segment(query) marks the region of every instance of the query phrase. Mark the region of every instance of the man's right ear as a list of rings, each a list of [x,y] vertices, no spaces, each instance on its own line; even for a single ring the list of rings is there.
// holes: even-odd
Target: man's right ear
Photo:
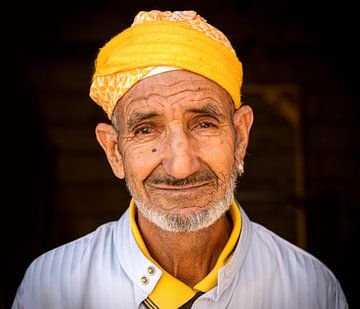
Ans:
[[[109,163],[116,177],[123,179],[125,176],[123,163],[123,159],[119,151],[118,147],[118,143],[117,134],[115,130],[112,125],[104,123],[99,123],[96,127],[95,131],[96,133],[96,137],[99,143],[104,150],[106,154]]]

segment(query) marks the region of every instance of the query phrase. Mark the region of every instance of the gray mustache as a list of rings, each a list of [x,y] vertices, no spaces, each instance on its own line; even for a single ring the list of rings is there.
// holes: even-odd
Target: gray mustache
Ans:
[[[189,176],[183,179],[178,179],[166,174],[158,175],[150,175],[148,179],[146,180],[146,184],[153,185],[164,185],[176,187],[180,187],[184,186],[201,184],[205,182],[208,182],[213,181],[217,178],[214,173],[208,170],[203,170],[205,171],[200,171]]]

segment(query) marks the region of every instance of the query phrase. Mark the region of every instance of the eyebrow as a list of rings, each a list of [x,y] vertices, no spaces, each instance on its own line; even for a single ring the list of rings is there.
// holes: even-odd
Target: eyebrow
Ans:
[[[215,117],[224,117],[223,113],[218,109],[216,105],[209,103],[204,106],[205,107],[197,108],[192,108],[187,111],[190,112],[197,114],[206,115],[207,115]]]
[[[156,112],[150,112],[146,113],[134,112],[130,117],[128,121],[127,122],[127,126],[128,130],[132,129],[134,126],[141,122],[145,120],[151,119],[159,116],[160,115]],[[191,112],[196,114],[205,115],[209,115],[215,117],[219,117],[224,118],[224,116],[214,104],[209,103],[204,106],[205,107],[197,108],[191,108],[187,110],[187,112]]]
[[[140,122],[146,120],[157,117],[159,114],[155,112],[142,113],[136,112],[134,113],[133,113],[127,122],[127,128],[130,129]]]

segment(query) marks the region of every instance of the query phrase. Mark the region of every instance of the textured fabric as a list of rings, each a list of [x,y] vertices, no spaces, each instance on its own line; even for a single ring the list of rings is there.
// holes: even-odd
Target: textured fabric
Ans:
[[[135,84],[158,66],[169,66],[188,70],[206,77],[222,86],[231,96],[237,109],[240,105],[240,90],[242,82],[242,66],[235,53],[229,41],[223,33],[211,25],[194,11],[185,11],[165,12],[155,10],[147,12],[142,11],[137,14],[131,27],[125,30],[110,40],[100,51],[96,60],[95,71],[90,89],[90,97],[105,110],[110,120],[114,108],[119,99]]]
[[[236,203],[234,201],[232,204],[229,211],[233,224],[232,232],[214,267],[206,277],[204,278],[193,287],[188,286],[165,271],[151,256],[147,249],[136,223],[136,208],[133,199],[130,204],[130,219],[131,229],[136,242],[145,256],[154,263],[162,270],[163,274],[155,288],[149,296],[149,303],[161,308],[178,308],[191,300],[199,291],[206,292],[213,288],[217,285],[217,276],[218,270],[224,266],[228,261],[235,246],[239,238],[241,229],[241,217],[239,209]]]
[[[39,257],[30,265],[18,290],[12,308],[43,309],[88,308],[86,309],[145,308],[143,302],[151,293],[162,275],[162,271],[145,257],[136,243],[131,231],[128,210],[118,221],[106,224],[86,236],[48,252]],[[250,222],[244,211],[240,208],[242,221],[241,236],[231,259],[218,273],[218,285],[198,298],[191,308],[266,309],[270,308],[283,309],[342,309],[347,307],[346,300],[339,283],[330,270],[317,259],[286,241],[260,225]],[[156,271],[151,275],[147,272],[148,267],[155,267]],[[147,277],[147,285],[142,282],[142,277]]]

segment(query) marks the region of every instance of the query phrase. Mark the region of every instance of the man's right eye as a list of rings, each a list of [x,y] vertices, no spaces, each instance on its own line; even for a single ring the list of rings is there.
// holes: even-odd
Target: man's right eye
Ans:
[[[153,131],[151,127],[149,126],[142,126],[144,127],[140,127],[136,129],[134,133],[137,134],[144,135],[151,134]]]

